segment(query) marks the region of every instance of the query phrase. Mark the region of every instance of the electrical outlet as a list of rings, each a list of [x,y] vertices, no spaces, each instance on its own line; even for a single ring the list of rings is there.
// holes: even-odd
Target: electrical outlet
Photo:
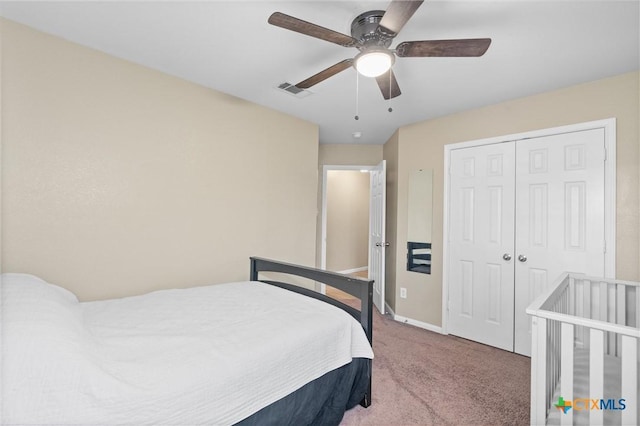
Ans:
[[[407,298],[407,289],[405,288],[400,288],[400,297],[403,298]]]

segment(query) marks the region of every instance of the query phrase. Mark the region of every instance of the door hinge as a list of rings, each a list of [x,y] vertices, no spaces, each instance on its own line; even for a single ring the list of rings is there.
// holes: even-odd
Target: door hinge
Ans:
[[[603,241],[603,252],[606,253],[607,253],[607,250],[606,241],[607,240]]]
[[[608,148],[604,147],[604,160],[606,163],[608,156],[607,149]]]

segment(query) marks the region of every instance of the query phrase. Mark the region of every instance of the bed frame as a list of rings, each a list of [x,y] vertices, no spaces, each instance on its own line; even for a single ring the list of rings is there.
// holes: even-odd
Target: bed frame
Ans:
[[[372,343],[372,320],[373,280],[365,280],[338,273],[277,261],[256,257],[250,257],[250,281],[259,281],[273,285],[323,301],[344,310],[360,322],[371,345]],[[309,279],[318,282],[323,283],[347,293],[361,300],[361,309],[358,310],[337,300],[315,291],[293,284],[269,280],[259,279],[259,272],[276,272]],[[371,383],[372,363],[369,361],[369,385],[365,397],[360,403],[364,408],[371,405]]]

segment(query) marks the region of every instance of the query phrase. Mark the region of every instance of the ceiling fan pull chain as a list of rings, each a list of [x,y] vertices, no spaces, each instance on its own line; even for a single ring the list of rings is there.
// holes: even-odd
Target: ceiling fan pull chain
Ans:
[[[354,118],[355,120],[359,120],[359,78],[359,74],[357,71],[356,74],[356,114]]]
[[[392,76],[391,70],[390,69],[388,73],[389,75],[389,99],[392,100]],[[391,106],[389,106],[388,111],[389,112],[391,113],[393,110]],[[392,101],[389,103],[394,102]]]

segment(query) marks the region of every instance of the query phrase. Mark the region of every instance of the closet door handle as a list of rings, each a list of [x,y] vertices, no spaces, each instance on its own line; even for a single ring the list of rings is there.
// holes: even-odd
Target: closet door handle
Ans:
[[[527,261],[527,257],[523,255],[519,255],[518,258],[519,261],[521,262],[525,262]]]
[[[509,253],[505,253],[502,257],[505,261],[508,261],[512,259],[512,257]]]

